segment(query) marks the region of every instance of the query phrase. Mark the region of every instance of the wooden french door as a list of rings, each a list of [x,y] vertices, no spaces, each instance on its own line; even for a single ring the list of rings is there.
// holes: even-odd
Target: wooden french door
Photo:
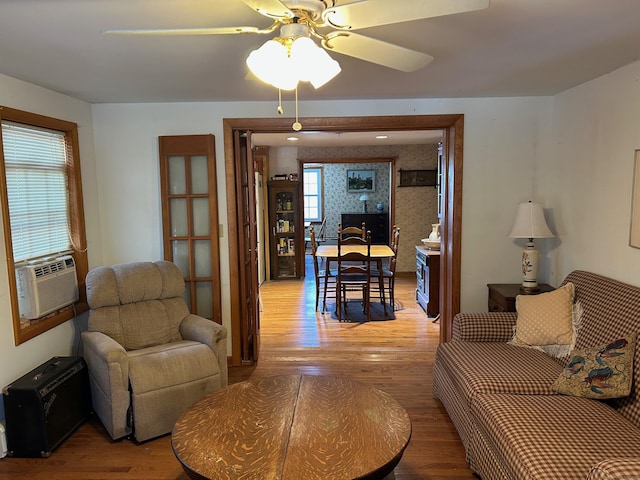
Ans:
[[[180,270],[185,280],[185,300],[191,312],[222,324],[218,208],[214,135],[185,135],[183,136],[159,136],[159,147],[164,259],[174,262]]]
[[[259,333],[260,329],[259,308],[258,253],[256,202],[255,167],[251,149],[251,132],[234,130],[234,148],[236,175],[236,206],[238,231],[239,267],[240,322],[240,332],[241,362],[254,362],[258,360],[259,352]]]

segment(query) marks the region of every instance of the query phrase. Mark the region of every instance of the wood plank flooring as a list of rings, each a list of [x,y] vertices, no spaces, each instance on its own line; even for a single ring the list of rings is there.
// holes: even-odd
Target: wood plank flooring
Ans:
[[[452,424],[440,403],[433,398],[431,391],[433,361],[440,328],[427,317],[415,302],[415,275],[400,275],[396,283],[396,305],[395,320],[360,323],[339,322],[328,313],[314,312],[315,297],[313,271],[307,268],[308,276],[302,281],[266,282],[261,288],[262,307],[260,341],[260,358],[256,366],[230,368],[230,384],[252,377],[297,373],[347,375],[358,381],[369,383],[391,394],[408,412],[412,421],[412,439],[395,471],[396,480],[439,479],[475,479],[465,461],[462,445]],[[47,459],[7,458],[0,460],[0,479],[59,480],[110,480],[114,479],[189,480],[171,450],[170,435],[140,444],[130,440],[111,441],[98,419],[92,417]]]

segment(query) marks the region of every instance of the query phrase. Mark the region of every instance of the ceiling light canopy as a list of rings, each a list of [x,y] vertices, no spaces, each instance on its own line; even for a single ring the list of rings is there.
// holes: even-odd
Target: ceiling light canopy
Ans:
[[[339,63],[331,58],[325,50],[317,45],[310,37],[309,26],[295,22],[281,26],[281,36],[268,41],[250,54],[246,61],[249,68],[259,79],[279,89],[286,90],[294,90],[300,81],[308,81],[317,89],[336,76],[341,70]]]

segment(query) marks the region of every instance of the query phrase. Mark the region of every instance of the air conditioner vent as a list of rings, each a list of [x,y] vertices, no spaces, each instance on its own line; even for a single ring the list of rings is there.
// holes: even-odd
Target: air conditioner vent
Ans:
[[[60,261],[56,261],[48,263],[41,265],[34,266],[34,271],[37,278],[51,274],[57,272],[64,270],[65,264],[61,259]]]

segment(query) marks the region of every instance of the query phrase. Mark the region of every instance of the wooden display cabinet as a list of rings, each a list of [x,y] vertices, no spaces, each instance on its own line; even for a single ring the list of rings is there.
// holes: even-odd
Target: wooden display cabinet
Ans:
[[[269,244],[270,254],[270,278],[274,280],[293,279],[302,278],[304,274],[304,227],[303,223],[301,185],[300,181],[274,180],[268,182],[269,198],[269,222],[271,235]]]

